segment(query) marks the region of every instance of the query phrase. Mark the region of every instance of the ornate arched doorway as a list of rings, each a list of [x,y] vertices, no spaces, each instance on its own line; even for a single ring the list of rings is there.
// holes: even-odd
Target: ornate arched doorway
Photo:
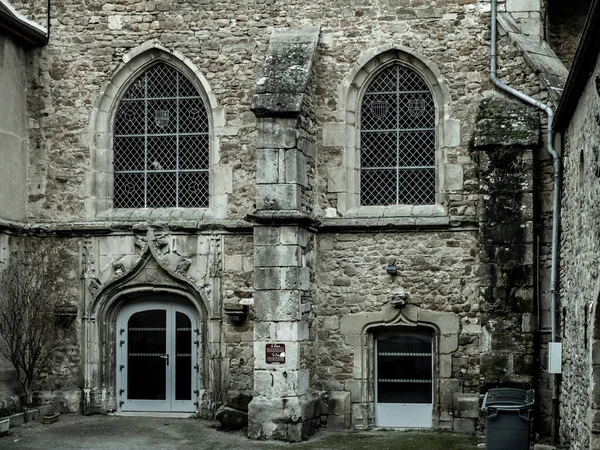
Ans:
[[[116,351],[118,369],[116,382],[118,395],[118,410],[123,412],[138,411],[192,412],[197,410],[199,388],[199,354],[201,347],[201,333],[195,311],[176,296],[165,296],[149,295],[128,303],[121,308],[117,316]]]

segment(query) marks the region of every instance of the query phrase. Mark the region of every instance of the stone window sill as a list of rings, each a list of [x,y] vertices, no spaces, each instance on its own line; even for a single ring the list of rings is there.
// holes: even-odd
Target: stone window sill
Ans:
[[[362,206],[351,208],[344,212],[343,217],[352,218],[388,218],[395,217],[418,218],[441,217],[447,216],[446,206],[439,204],[433,205],[400,205],[378,206]]]
[[[204,220],[217,218],[214,213],[210,208],[116,208],[106,210],[101,212],[96,215],[96,220],[125,221],[154,221],[158,222],[166,221],[189,220]]]

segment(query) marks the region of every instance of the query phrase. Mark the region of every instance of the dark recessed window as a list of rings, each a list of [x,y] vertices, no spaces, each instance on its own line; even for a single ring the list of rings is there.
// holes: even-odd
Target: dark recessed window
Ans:
[[[207,207],[209,202],[209,126],[206,108],[196,88],[183,74],[167,64],[161,63],[152,66],[139,76],[128,89],[119,103],[114,128],[114,208]]]
[[[387,67],[377,74],[368,86],[361,104],[360,135],[360,184],[360,205],[398,205],[402,204],[423,205],[435,203],[435,107],[431,91],[421,76],[415,71],[398,64]]]

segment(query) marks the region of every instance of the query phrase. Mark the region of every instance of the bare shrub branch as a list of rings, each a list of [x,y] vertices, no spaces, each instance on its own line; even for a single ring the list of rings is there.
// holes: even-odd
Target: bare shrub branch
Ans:
[[[13,364],[19,381],[26,395],[27,404],[32,404],[33,387],[50,368],[53,356],[73,331],[71,326],[66,326],[57,322],[57,312],[67,304],[67,284],[63,272],[68,265],[69,255],[54,238],[29,238],[19,241],[7,260],[0,264],[0,352]]]

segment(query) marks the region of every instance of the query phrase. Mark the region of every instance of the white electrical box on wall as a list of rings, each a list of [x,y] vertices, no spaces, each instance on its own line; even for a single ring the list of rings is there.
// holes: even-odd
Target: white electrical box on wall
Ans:
[[[562,371],[562,343],[554,342],[550,342],[548,345],[548,373],[555,374],[560,374]]]

